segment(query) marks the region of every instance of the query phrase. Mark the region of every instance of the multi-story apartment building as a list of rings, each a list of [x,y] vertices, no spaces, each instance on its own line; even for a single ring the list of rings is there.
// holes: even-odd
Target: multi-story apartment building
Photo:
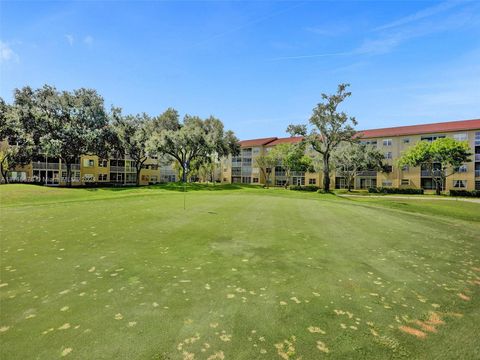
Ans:
[[[365,171],[356,176],[354,188],[361,189],[378,186],[387,187],[409,187],[433,190],[434,186],[432,178],[427,169],[417,168],[399,168],[396,163],[403,151],[419,141],[432,141],[443,136],[469,142],[472,152],[471,162],[464,164],[452,175],[448,177],[445,189],[464,189],[469,190],[480,189],[480,119],[470,120],[366,130],[358,133],[362,142],[375,146],[385,154],[385,162],[391,167],[388,172]],[[290,137],[284,138],[271,137],[267,138],[240,141],[240,155],[222,159],[216,180],[227,183],[265,184],[265,178],[256,164],[256,157],[283,143],[297,143],[302,141],[302,137]],[[72,164],[72,185],[83,185],[91,183],[104,184],[133,185],[136,181],[135,162],[127,156],[108,159],[101,159],[96,156],[85,155],[80,157],[76,163]],[[48,185],[64,185],[66,177],[66,166],[57,158],[39,155],[29,164],[9,173],[10,179],[17,182],[36,182]],[[161,182],[171,182],[179,180],[177,172],[171,164],[164,164],[155,158],[148,158],[140,173],[140,185],[146,185]],[[294,185],[311,185],[322,186],[322,173],[294,172],[288,182]],[[271,169],[270,185],[283,186],[286,182],[285,171],[280,164]],[[333,173],[331,181],[334,188],[346,188],[344,178]]]
[[[389,171],[382,172],[370,171],[364,171],[357,176],[354,186],[357,189],[365,189],[378,186],[387,187],[405,187],[422,188],[426,190],[434,190],[432,175],[425,169],[420,168],[397,167],[397,160],[406,149],[419,141],[432,141],[438,138],[447,137],[452,137],[458,140],[467,141],[470,145],[472,152],[471,162],[465,164],[455,171],[453,175],[449,176],[445,185],[445,190],[455,189],[480,190],[480,119],[475,120],[457,121],[439,123],[366,130],[358,133],[362,142],[376,147],[384,153],[386,162]],[[262,175],[259,168],[255,166],[255,157],[282,143],[297,143],[301,141],[300,137],[279,138],[272,137],[266,138],[240,141],[241,155],[223,160],[222,178],[224,182],[258,184],[264,184],[265,180]],[[322,185],[322,175],[318,173],[308,173],[298,172],[291,175],[290,184],[299,185]],[[285,173],[280,165],[271,170],[271,184],[279,186],[286,184]],[[334,188],[346,188],[345,179],[333,173],[331,178]]]
[[[136,183],[136,177],[135,162],[127,156],[110,159],[102,159],[96,156],[90,155],[86,155],[80,157],[75,163],[71,165],[71,177],[73,186],[84,185],[91,183],[104,184],[132,185]],[[48,157],[44,155],[38,155],[31,163],[23,167],[19,167],[14,171],[10,172],[10,180],[14,182],[33,182],[48,185],[65,185],[67,173],[66,166],[60,159],[56,158]],[[149,158],[144,164],[140,174],[140,185],[154,184],[162,181],[160,167],[157,159]],[[163,175],[167,174],[167,168],[173,173],[171,166],[165,166]],[[168,179],[170,181],[175,181],[175,175],[171,175]]]

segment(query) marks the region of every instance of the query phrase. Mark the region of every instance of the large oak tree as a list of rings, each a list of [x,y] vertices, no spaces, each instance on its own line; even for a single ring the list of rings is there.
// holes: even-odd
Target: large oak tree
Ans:
[[[95,90],[81,88],[71,92],[58,90],[51,86],[45,85],[44,87],[34,90],[28,87],[15,91],[15,102],[16,110],[26,132],[30,134],[39,151],[49,156],[60,158],[66,167],[66,180],[67,186],[71,186],[72,165],[82,155],[92,154],[107,157],[107,140],[110,135],[108,116],[104,107],[104,100]]]
[[[147,161],[149,154],[147,150],[147,143],[150,138],[153,124],[152,119],[145,113],[141,114],[122,116],[120,109],[114,109],[112,112],[114,132],[117,140],[116,145],[116,150],[122,154],[126,154],[134,161],[136,172],[136,186],[140,186],[140,174],[145,162]]]
[[[186,181],[188,172],[194,163],[198,166],[202,163],[210,161],[213,155],[219,159],[230,154],[236,155],[239,151],[239,147],[238,140],[232,131],[225,131],[223,124],[220,120],[212,116],[206,119],[201,119],[200,117],[187,115],[180,121],[178,113],[176,110],[170,108],[154,120],[152,136],[149,142],[149,150],[161,156],[167,156],[173,161],[177,163],[182,170],[182,181]]]
[[[337,147],[343,142],[348,142],[355,141],[354,136],[356,132],[353,126],[357,125],[356,118],[348,116],[345,112],[337,110],[338,108],[345,99],[352,94],[346,90],[350,84],[339,84],[336,94],[330,95],[323,93],[321,94],[322,101],[313,109],[313,113],[309,120],[309,124],[301,125],[291,125],[286,129],[292,136],[296,135],[300,135],[304,137],[304,141],[310,144],[314,150],[318,152],[322,158],[323,184],[324,191],[330,191],[330,175],[332,168],[330,162],[332,154]]]

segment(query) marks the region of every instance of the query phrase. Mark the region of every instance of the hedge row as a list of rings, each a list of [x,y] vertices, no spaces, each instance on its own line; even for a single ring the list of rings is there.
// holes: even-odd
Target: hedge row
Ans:
[[[313,185],[303,186],[293,185],[289,187],[290,190],[301,191],[307,191],[314,192],[320,189],[319,187]]]
[[[394,194],[424,194],[424,190],[422,189],[408,188],[403,188],[383,187],[370,187],[372,188],[368,188],[368,192],[371,193],[375,193]]]
[[[454,196],[471,197],[480,197],[480,190],[474,190],[470,191],[464,190],[450,190],[450,196]]]

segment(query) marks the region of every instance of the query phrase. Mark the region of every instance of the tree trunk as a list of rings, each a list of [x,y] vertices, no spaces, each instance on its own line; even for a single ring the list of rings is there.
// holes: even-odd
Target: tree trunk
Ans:
[[[188,162],[183,163],[185,164],[181,164],[182,166],[182,182],[186,183],[187,181],[187,176]]]
[[[350,178],[346,178],[347,184],[347,186],[348,192],[351,192],[351,180]]]
[[[67,187],[71,187],[72,186],[71,173],[71,163],[67,162],[66,165],[66,172],[67,177],[66,181]]]
[[[8,182],[8,171],[5,171],[5,173],[2,169],[1,174],[2,172],[2,176],[4,179],[5,184],[8,184],[9,180]]]
[[[137,187],[140,186],[140,180],[141,166],[139,169],[137,166],[136,171],[136,185]]]
[[[5,157],[2,161],[1,165],[0,163],[2,177],[4,178],[5,184],[8,184],[8,169],[4,168],[4,165]]]
[[[444,182],[437,180],[436,183],[436,195],[441,195],[442,187],[442,183]]]
[[[330,190],[330,178],[329,159],[329,154],[324,154],[323,157],[323,187],[325,192],[329,192]]]

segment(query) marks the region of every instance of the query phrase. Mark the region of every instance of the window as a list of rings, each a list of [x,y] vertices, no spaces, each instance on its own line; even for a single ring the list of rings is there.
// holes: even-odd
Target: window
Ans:
[[[150,175],[150,182],[154,182],[154,183],[158,182],[158,177],[156,175],[152,175],[151,177]]]
[[[363,140],[365,141],[361,141],[361,144],[365,145],[369,145],[373,147],[376,147],[377,145],[377,140]]]
[[[410,185],[410,179],[402,179],[401,181],[401,185]]]
[[[258,183],[259,181],[259,179],[255,177],[253,179],[253,183]]]
[[[309,181],[309,185],[316,185],[316,179],[314,178],[310,178]]]
[[[391,146],[392,144],[392,139],[383,139],[383,146]]]
[[[404,165],[403,167],[402,165],[402,171],[407,172],[409,171],[409,166],[408,165]]]
[[[475,190],[480,190],[480,181],[475,181]]]
[[[441,138],[445,138],[445,135],[439,135],[437,136],[425,136],[421,137],[422,142],[423,141],[427,141],[431,142],[437,139]]]
[[[84,159],[83,162],[83,166],[86,167],[93,167],[94,165],[94,160],[92,159]]]
[[[463,164],[465,165],[462,165],[455,169],[456,172],[461,173],[465,173],[469,170],[468,169],[467,165]]]
[[[403,138],[403,144],[409,144],[410,142],[410,138]]]
[[[467,182],[466,180],[453,180],[453,187],[456,188],[466,188]]]
[[[453,137],[455,140],[460,141],[464,141],[468,140],[468,138],[467,133],[457,133],[459,134],[454,134]]]
[[[480,132],[476,132],[475,135],[475,144],[476,146],[480,145]]]
[[[386,152],[384,156],[386,160],[387,159],[392,159],[392,152]]]
[[[98,176],[99,181],[107,181],[107,174],[99,174],[99,178]]]
[[[97,166],[102,167],[107,167],[108,165],[108,161],[105,159],[100,159],[99,161],[99,165]]]
[[[382,186],[385,187],[391,187],[392,185],[392,181],[390,180],[386,180],[382,181]]]
[[[391,165],[386,165],[383,170],[385,171],[383,172],[389,173],[393,171],[393,166]]]

